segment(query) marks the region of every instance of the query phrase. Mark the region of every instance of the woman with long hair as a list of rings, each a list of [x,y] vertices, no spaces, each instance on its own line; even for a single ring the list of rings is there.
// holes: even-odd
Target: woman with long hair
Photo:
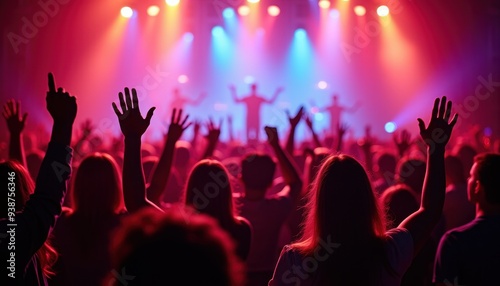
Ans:
[[[216,219],[221,227],[229,233],[236,243],[236,253],[243,261],[247,257],[250,249],[251,235],[251,227],[249,222],[242,217],[235,215],[235,211],[233,205],[233,194],[228,171],[219,161],[210,159],[203,159],[194,166],[189,175],[185,191],[185,203],[199,212],[210,216]]]
[[[108,253],[110,232],[119,225],[120,220],[126,211],[121,184],[121,177],[115,160],[109,155],[105,153],[94,153],[84,158],[79,165],[71,185],[70,196],[71,208],[65,208],[53,232],[53,244],[61,256],[55,266],[57,274],[52,281],[52,285],[98,285],[111,269],[111,263]],[[85,275],[82,275],[82,269],[85,269]]]
[[[402,277],[414,257],[429,238],[433,229],[440,218],[444,202],[445,188],[444,155],[445,147],[457,118],[456,114],[449,124],[452,105],[444,96],[440,103],[439,99],[435,100],[430,123],[426,128],[422,120],[418,119],[421,136],[428,145],[427,171],[424,184],[420,209],[409,216],[396,228],[387,231],[384,216],[379,206],[366,172],[359,162],[347,155],[333,155],[326,159],[318,173],[312,188],[311,195],[307,207],[307,215],[302,236],[298,242],[284,247],[269,285],[399,285]]]

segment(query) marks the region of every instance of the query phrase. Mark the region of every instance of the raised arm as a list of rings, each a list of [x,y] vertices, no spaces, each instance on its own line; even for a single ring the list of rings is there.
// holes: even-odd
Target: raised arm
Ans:
[[[207,144],[202,159],[204,159],[212,157],[217,145],[219,141],[219,137],[221,132],[222,120],[220,122],[218,127],[213,123],[212,119],[210,119],[206,126],[207,126],[208,133],[205,137],[207,140]]]
[[[236,87],[234,85],[230,85],[229,87],[233,101],[236,103],[242,103],[244,99],[238,98],[236,90]]]
[[[278,87],[280,88],[277,88],[275,92],[271,98],[272,99],[268,99],[264,101],[269,104],[273,104],[276,100],[279,95],[284,89],[283,87]]]
[[[20,102],[15,100],[11,99],[4,105],[3,116],[5,118],[10,135],[9,146],[9,159],[18,161],[20,163],[25,167],[27,166],[26,163],[23,144],[22,139],[22,134],[28,114],[24,113],[21,118],[21,109]]]
[[[120,111],[114,101],[112,104],[114,110],[119,120],[121,130],[125,138],[122,182],[125,202],[127,209],[130,213],[134,212],[145,206],[151,206],[161,211],[159,207],[147,199],[146,194],[146,187],[142,163],[141,152],[141,138],[148,127],[155,108],[153,106],[147,113],[146,118],[142,118],[140,111],[136,90],[132,88],[132,97],[128,88],[125,88],[125,98],[122,92],[119,93],[119,100],[122,111]]]
[[[393,139],[393,140],[398,150],[399,158],[403,158],[406,152],[409,148],[411,144],[411,134],[406,130],[402,130],[402,131],[399,135],[399,136],[395,133],[394,132]]]
[[[77,111],[76,99],[60,88],[56,91],[53,75],[49,73],[49,90],[46,96],[47,108],[53,120],[51,139],[41,165],[34,192],[24,206],[23,210],[8,218],[0,218],[0,234],[7,234],[8,230],[11,234],[9,239],[0,238],[0,250],[2,259],[7,257],[11,251],[15,251],[15,279],[7,278],[7,271],[1,271],[5,275],[0,281],[11,280],[1,285],[23,285],[23,275],[27,265],[34,255],[47,239],[50,229],[54,226],[57,216],[61,214],[62,203],[66,192],[66,183],[70,176],[72,152],[70,145],[73,124]],[[9,186],[9,192],[16,192],[8,182],[19,182],[21,174],[14,172],[0,175],[5,179],[5,187]],[[15,237],[15,249],[7,245],[11,243]],[[9,195],[9,207],[14,198]],[[15,211],[10,209],[8,211],[13,213]],[[12,179],[7,180],[7,176]]]
[[[411,233],[414,243],[415,255],[420,250],[430,236],[434,228],[440,219],[444,203],[446,182],[445,177],[445,168],[444,159],[445,147],[450,138],[453,127],[457,121],[458,116],[456,114],[449,123],[452,106],[452,102],[443,97],[442,99],[436,98],[429,124],[426,128],[422,119],[418,118],[420,133],[421,137],[427,143],[427,166],[422,193],[421,204],[419,210],[412,214],[399,225],[399,228],[405,228]]]
[[[314,130],[313,124],[313,120],[311,116],[307,115],[304,116],[304,117],[306,124],[308,128],[311,132],[315,146],[316,147],[322,147],[322,144],[318,136]]]
[[[337,128],[337,142],[336,149],[334,149],[338,152],[341,152],[343,148],[344,139],[345,135],[349,128],[347,124],[339,122]]]
[[[281,148],[277,131],[278,130],[274,127],[265,126],[265,131],[268,137],[268,141],[274,151],[276,156],[285,182],[287,186],[280,194],[281,195],[288,196],[295,202],[299,196],[303,185],[302,180],[299,173],[292,160],[286,152]]]
[[[233,120],[232,115],[228,115],[227,118],[228,124],[229,142],[232,143],[235,141],[233,126]]]
[[[187,122],[189,116],[182,117],[182,109],[176,115],[176,109],[173,109],[171,121],[166,137],[165,144],[163,151],[156,167],[153,172],[150,182],[151,182],[147,189],[147,196],[149,200],[158,205],[161,203],[161,197],[166,187],[171,169],[174,155],[176,142],[180,139],[183,133],[191,124]]]
[[[293,156],[294,154],[295,147],[294,145],[295,141],[294,139],[296,128],[301,119],[303,115],[303,106],[301,106],[299,110],[295,116],[291,117],[288,110],[286,112],[290,125],[290,129],[286,145],[286,151],[287,151],[289,155]]]
[[[373,176],[373,155],[372,153],[373,139],[371,135],[371,127],[366,125],[365,130],[365,135],[364,137],[359,144],[364,154],[365,160],[365,167],[367,171],[370,176]]]

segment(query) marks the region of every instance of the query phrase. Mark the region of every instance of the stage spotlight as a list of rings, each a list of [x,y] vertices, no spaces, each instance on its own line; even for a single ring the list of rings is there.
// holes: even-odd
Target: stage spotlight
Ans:
[[[327,82],[323,81],[319,81],[317,85],[319,89],[326,89],[328,86]]]
[[[224,29],[220,26],[214,26],[212,29],[212,34],[214,37],[218,37],[224,35]]]
[[[247,6],[243,5],[238,8],[238,12],[240,16],[246,16],[250,14],[250,8]]]
[[[189,79],[187,75],[180,75],[178,78],[178,82],[182,84],[186,83],[190,80]]]
[[[153,17],[158,15],[160,11],[160,8],[158,6],[154,5],[148,7],[147,12],[148,15]]]
[[[364,16],[366,13],[366,8],[364,6],[358,5],[354,7],[354,11],[357,16]]]
[[[330,3],[331,4],[329,0],[320,0],[318,3],[319,7],[324,9],[328,9],[330,7]]]
[[[275,17],[279,15],[280,13],[280,8],[278,6],[274,5],[268,7],[268,14],[271,16]]]
[[[387,6],[383,5],[377,8],[377,14],[381,17],[387,16],[389,13],[389,8]]]
[[[392,133],[397,130],[397,125],[393,122],[387,122],[384,127],[385,131],[388,133]]]
[[[247,0],[248,3],[256,3],[260,2],[260,0]]]
[[[294,34],[296,38],[301,39],[305,39],[307,37],[307,33],[305,29],[301,28],[297,28],[299,29],[296,29]]]
[[[189,43],[193,41],[194,39],[194,35],[190,32],[186,32],[185,34],[184,32],[183,38],[182,38],[184,42]]]
[[[170,6],[177,6],[179,4],[180,0],[165,0],[166,4]]]
[[[335,19],[339,18],[340,14],[340,12],[336,9],[332,9],[330,12],[330,17]]]
[[[120,12],[123,17],[128,18],[132,17],[134,12],[132,9],[132,8],[126,6],[122,8],[121,8]]]
[[[234,17],[235,13],[233,8],[229,7],[223,10],[223,17],[227,19],[232,18]]]

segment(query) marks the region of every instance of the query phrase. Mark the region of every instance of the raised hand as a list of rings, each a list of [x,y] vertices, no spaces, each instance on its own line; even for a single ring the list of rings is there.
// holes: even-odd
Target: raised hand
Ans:
[[[77,107],[76,98],[72,96],[61,87],[59,87],[56,92],[56,87],[54,77],[52,73],[48,73],[48,84],[49,90],[46,97],[47,109],[52,117],[55,124],[73,125],[77,112]]]
[[[402,130],[402,131],[399,136],[395,133],[394,134],[393,138],[394,142],[397,147],[400,157],[402,157],[411,144],[411,134],[406,130]]]
[[[24,128],[26,120],[28,113],[24,113],[21,118],[21,111],[20,102],[15,100],[11,99],[4,105],[3,116],[5,118],[10,134],[20,134]]]
[[[180,109],[178,113],[176,109],[174,108],[172,113],[171,122],[169,126],[168,132],[167,136],[168,140],[178,141],[181,137],[183,133],[192,123],[188,123],[187,121],[190,115],[186,115],[183,120],[182,117],[182,109]]]
[[[279,146],[279,138],[278,134],[277,129],[276,127],[265,126],[265,132],[267,136],[268,140],[268,141],[272,146],[277,145]]]
[[[419,124],[420,134],[422,138],[428,146],[437,147],[444,147],[450,139],[452,130],[458,119],[458,115],[456,113],[452,119],[449,123],[451,112],[452,106],[452,102],[447,100],[447,99],[444,95],[441,99],[437,98],[435,99],[430,121],[428,126],[426,128],[424,121],[420,118],[417,119]]]
[[[85,138],[87,138],[92,133],[95,128],[95,127],[92,122],[91,119],[87,119],[82,123],[80,128],[82,133],[82,137]]]
[[[155,107],[150,108],[145,118],[142,117],[139,107],[138,99],[136,90],[132,88],[132,98],[131,96],[129,88],[125,88],[125,99],[122,92],[119,93],[119,100],[122,111],[121,113],[117,106],[113,101],[112,105],[115,112],[119,120],[120,127],[122,132],[125,137],[132,136],[141,137],[144,132],[145,132],[149,125],[155,109]]]
[[[289,112],[287,109],[286,113],[290,124],[292,128],[295,128],[298,124],[303,116],[304,112],[304,108],[302,105],[299,110],[295,116],[293,117],[291,117]]]
[[[339,122],[337,128],[337,135],[339,140],[342,140],[345,135],[349,129],[349,126],[345,123],[343,123]]]
[[[314,130],[313,127],[313,122],[312,117],[307,114],[304,114],[303,116],[306,124],[310,130]]]
[[[217,142],[221,133],[222,119],[220,120],[219,125],[220,126],[216,126],[211,118],[210,118],[206,125],[208,132],[205,136],[209,142]]]

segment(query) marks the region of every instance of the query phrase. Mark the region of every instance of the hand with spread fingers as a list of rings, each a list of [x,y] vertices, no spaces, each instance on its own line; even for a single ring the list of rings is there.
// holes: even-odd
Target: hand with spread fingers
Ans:
[[[187,121],[190,115],[186,115],[183,119],[182,114],[183,116],[183,110],[181,109],[177,112],[178,111],[174,108],[172,113],[171,122],[169,126],[168,132],[167,135],[168,140],[178,141],[181,137],[183,133],[192,123],[188,123]]]
[[[424,121],[420,118],[417,119],[419,124],[420,134],[422,138],[428,146],[439,147],[444,147],[447,143],[451,136],[452,130],[458,119],[458,115],[456,113],[453,117],[450,122],[450,118],[452,106],[452,102],[447,100],[447,99],[444,95],[441,99],[437,98],[435,99],[430,121],[426,128]]]
[[[21,118],[21,109],[20,102],[13,99],[10,99],[4,106],[3,117],[5,118],[10,134],[19,134],[23,131],[28,113],[24,113]]]
[[[141,137],[147,129],[149,125],[155,109],[155,107],[150,108],[145,118],[142,117],[139,107],[139,104],[136,90],[132,88],[132,96],[131,96],[129,88],[124,89],[125,94],[125,98],[122,92],[119,93],[119,100],[121,108],[121,113],[117,106],[113,101],[112,105],[114,110],[119,120],[120,127],[122,132],[125,137],[133,136],[137,137]]]

